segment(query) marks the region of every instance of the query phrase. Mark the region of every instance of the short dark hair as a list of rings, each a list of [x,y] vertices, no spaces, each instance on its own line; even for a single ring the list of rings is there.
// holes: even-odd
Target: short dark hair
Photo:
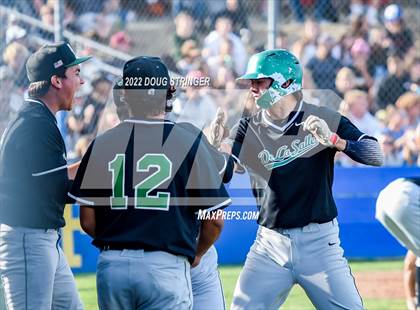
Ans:
[[[29,97],[34,98],[40,98],[44,96],[49,90],[51,85],[51,81],[49,80],[42,80],[44,81],[31,82],[28,88],[28,93]],[[64,70],[60,70],[56,75],[59,77],[64,78],[68,78],[65,74],[66,71],[64,67]]]
[[[154,90],[156,95],[149,97],[145,94],[149,91],[147,90],[129,90],[125,89],[124,92],[124,99],[128,106],[131,112],[134,117],[146,118],[147,116],[151,116],[158,115],[166,111],[166,104],[167,90],[158,89]]]

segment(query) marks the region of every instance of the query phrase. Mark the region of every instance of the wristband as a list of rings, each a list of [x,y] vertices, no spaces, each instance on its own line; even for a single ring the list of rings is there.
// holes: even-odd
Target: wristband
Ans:
[[[332,145],[336,145],[337,141],[338,143],[338,138],[339,138],[337,134],[336,133],[332,133],[332,135],[330,137],[330,143],[331,141]]]

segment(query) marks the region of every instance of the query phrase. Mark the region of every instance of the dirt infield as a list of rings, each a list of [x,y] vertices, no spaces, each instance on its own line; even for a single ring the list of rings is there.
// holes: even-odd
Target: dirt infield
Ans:
[[[403,271],[377,271],[373,272],[365,271],[363,272],[354,272],[354,275],[358,289],[363,299],[364,298],[376,298],[399,299],[404,298],[403,281]]]

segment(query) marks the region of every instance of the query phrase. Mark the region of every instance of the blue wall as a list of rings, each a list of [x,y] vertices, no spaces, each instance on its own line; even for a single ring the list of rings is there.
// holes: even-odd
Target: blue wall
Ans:
[[[400,257],[404,255],[406,251],[375,219],[375,202],[379,192],[390,182],[397,178],[407,176],[420,176],[420,168],[335,168],[334,194],[338,209],[341,241],[347,257],[355,259],[371,259]],[[244,262],[247,253],[255,237],[257,226],[256,221],[246,220],[226,220],[224,230],[221,237],[216,244],[219,252],[219,264],[240,264]],[[66,214],[67,225],[64,231],[63,246],[74,272],[91,272],[95,271],[97,251],[90,243],[89,238],[81,232],[78,223],[78,206],[73,206]],[[256,211],[249,185],[249,180],[247,175],[236,175],[229,187],[229,191],[233,199],[233,204],[227,210]]]

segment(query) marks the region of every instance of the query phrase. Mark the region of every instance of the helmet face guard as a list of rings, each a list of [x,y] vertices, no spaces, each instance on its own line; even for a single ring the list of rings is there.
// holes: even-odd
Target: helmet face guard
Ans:
[[[268,109],[283,97],[293,93],[302,89],[302,68],[297,58],[292,54],[285,50],[279,49],[277,50],[269,50],[253,55],[249,61],[246,74],[237,79],[240,80],[246,80],[266,78],[271,78],[273,81],[268,89],[263,93],[261,97],[256,100],[257,105],[264,109]]]

